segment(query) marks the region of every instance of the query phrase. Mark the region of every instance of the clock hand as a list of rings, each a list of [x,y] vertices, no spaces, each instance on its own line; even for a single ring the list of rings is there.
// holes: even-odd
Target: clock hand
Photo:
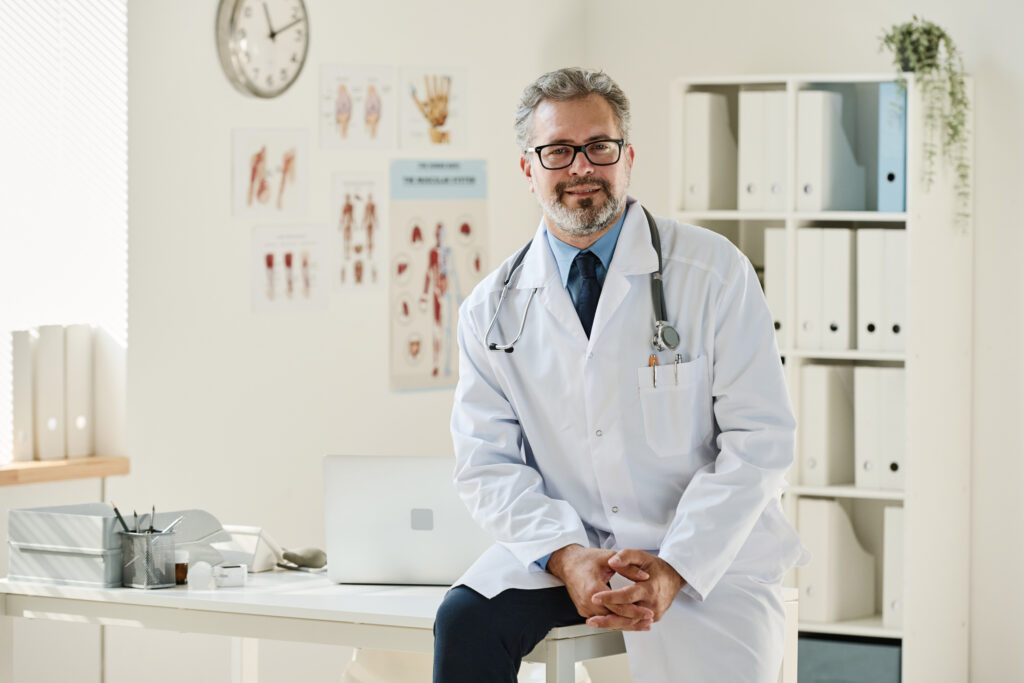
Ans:
[[[269,32],[267,36],[274,40],[277,32],[273,28],[268,8],[265,2],[263,4],[264,13],[267,21]]]
[[[302,22],[304,19],[296,19],[282,28],[275,31],[275,34],[279,34],[290,28],[295,25]]]

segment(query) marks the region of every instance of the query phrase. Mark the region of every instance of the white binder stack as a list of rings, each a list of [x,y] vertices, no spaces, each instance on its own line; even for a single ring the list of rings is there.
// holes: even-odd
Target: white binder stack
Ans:
[[[798,348],[809,350],[849,350],[854,348],[856,323],[855,291],[854,284],[856,252],[853,246],[853,230],[833,228],[802,228],[798,230],[797,247],[797,319],[796,340]]]
[[[33,461],[35,444],[34,425],[35,400],[34,377],[35,358],[38,335],[34,330],[12,332],[12,387],[13,409],[13,460],[18,461]]]
[[[738,209],[748,211],[773,210],[782,211],[787,208],[786,154],[786,91],[740,91],[739,96],[739,163],[737,187],[738,199]]]
[[[38,337],[35,373],[35,418],[36,456],[41,460],[60,459],[66,457],[65,404],[64,399],[65,377],[65,339],[63,325],[47,325],[38,327]]]
[[[804,365],[800,370],[800,421],[798,428],[800,441],[801,483],[807,486],[823,486],[849,484],[854,481],[853,424],[853,367],[846,365]]]
[[[810,622],[833,622],[864,617],[874,614],[875,590],[875,558],[861,547],[848,516],[837,501],[824,499],[803,498],[798,501],[799,526],[803,543],[812,554],[812,561],[806,566],[798,569],[798,583],[800,591],[800,620]]]
[[[736,207],[736,187],[737,147],[735,138],[730,128],[726,96],[721,94],[697,92],[689,92],[684,97],[684,201],[686,210],[705,210],[732,209]]]
[[[797,207],[798,211],[862,210],[866,209],[866,172],[864,167],[857,164],[851,144],[842,126],[842,94],[828,91],[804,90],[797,94],[797,176],[798,188]]]
[[[767,228],[764,232],[764,282],[766,299],[773,317],[777,346],[781,349],[789,348],[790,326],[788,321],[787,298],[788,281],[785,228]]]
[[[902,352],[906,347],[906,298],[907,294],[906,273],[906,234],[905,230],[861,229],[857,235],[857,318],[858,322],[857,347],[862,350]]]
[[[93,333],[91,325],[78,324],[65,327],[65,389],[64,394],[66,410],[66,440],[68,457],[78,457],[92,455],[94,442],[93,397]]]
[[[897,629],[902,628],[903,602],[904,531],[904,511],[902,507],[886,507],[883,514],[883,624],[886,628]]]
[[[862,488],[903,490],[905,479],[906,432],[905,371],[899,367],[857,366],[854,371],[855,416],[855,456],[856,466],[855,485]]]

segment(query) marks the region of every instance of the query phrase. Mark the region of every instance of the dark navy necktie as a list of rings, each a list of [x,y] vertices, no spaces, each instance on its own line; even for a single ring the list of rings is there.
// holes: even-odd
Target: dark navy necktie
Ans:
[[[575,307],[585,332],[589,339],[601,289],[596,273],[596,266],[599,260],[592,252],[582,251],[575,258],[573,264],[577,269],[581,278],[581,284]]]

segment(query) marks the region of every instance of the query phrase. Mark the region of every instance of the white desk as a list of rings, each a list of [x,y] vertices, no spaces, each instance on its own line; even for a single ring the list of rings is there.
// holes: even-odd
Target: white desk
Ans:
[[[433,653],[433,618],[446,590],[441,587],[335,585],[325,577],[298,572],[276,572],[249,576],[246,588],[224,588],[211,591],[189,591],[183,587],[157,590],[80,588],[0,580],[0,683],[13,683],[13,618],[49,619],[112,626],[127,626],[232,636],[247,639],[266,639],[427,653]],[[580,625],[553,629],[525,660],[546,663],[548,683],[572,683],[576,661],[622,653],[625,649],[621,634]],[[796,681],[796,589],[787,589],[787,649],[782,681]]]
[[[432,653],[434,616],[447,588],[440,587],[335,585],[323,577],[295,571],[249,575],[246,588],[224,588],[211,591],[189,591],[183,587],[156,590],[80,588],[0,580],[0,683],[13,683],[13,617],[47,619],[113,626],[129,626],[240,637]],[[547,664],[547,681],[572,683],[575,661],[625,652],[621,634],[581,625],[554,629],[525,659]]]

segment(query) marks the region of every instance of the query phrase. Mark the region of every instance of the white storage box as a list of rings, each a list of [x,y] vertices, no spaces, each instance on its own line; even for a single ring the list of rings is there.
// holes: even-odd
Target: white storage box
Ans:
[[[10,510],[8,518],[9,579],[97,587],[120,587],[122,577],[120,528],[111,506],[101,503]]]

